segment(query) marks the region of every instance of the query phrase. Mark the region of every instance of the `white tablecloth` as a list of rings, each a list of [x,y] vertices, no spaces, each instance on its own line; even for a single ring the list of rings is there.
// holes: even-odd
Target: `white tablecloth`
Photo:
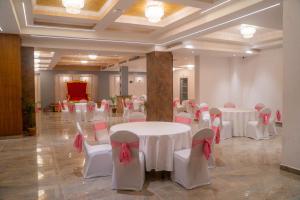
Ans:
[[[188,126],[183,124],[168,122],[136,122],[134,123],[125,123],[112,126],[110,130],[111,134],[117,131],[123,130],[130,131],[138,135],[140,140],[140,150],[144,153],[146,162],[146,170],[149,171],[153,169],[157,171],[173,171],[173,155],[174,151],[190,147],[191,143],[191,128]]]
[[[233,129],[233,136],[245,136],[246,129],[248,121],[251,121],[256,119],[256,111],[253,109],[247,109],[229,108],[219,108],[222,112],[222,120],[229,121],[233,122],[232,123]]]

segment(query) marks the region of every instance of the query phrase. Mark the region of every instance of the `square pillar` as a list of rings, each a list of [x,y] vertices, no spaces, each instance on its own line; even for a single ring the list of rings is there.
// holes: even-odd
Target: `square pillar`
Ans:
[[[128,94],[128,68],[127,66],[124,66],[120,67],[120,95],[123,96],[127,96]]]
[[[146,56],[147,60],[147,121],[173,121],[173,108],[172,104],[173,100],[173,56],[171,52],[159,52],[156,51],[148,53]]]

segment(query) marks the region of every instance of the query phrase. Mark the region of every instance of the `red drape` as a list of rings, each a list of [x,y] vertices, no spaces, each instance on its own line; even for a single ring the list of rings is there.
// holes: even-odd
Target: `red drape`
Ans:
[[[69,101],[73,101],[88,100],[88,96],[86,92],[87,83],[85,82],[67,82],[68,95]]]

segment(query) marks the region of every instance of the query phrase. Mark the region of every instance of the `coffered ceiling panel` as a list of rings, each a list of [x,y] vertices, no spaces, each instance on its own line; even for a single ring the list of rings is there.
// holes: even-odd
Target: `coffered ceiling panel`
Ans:
[[[85,0],[85,5],[83,9],[88,11],[92,11],[97,12],[101,9],[106,2],[108,0]],[[41,6],[59,7],[63,7],[62,2],[62,0],[36,0],[36,5]]]
[[[136,0],[135,3],[124,12],[124,16],[125,15],[140,17],[144,17],[145,15],[145,8],[147,1],[148,0]],[[171,3],[163,2],[163,4],[165,12],[165,16],[169,16],[175,13],[185,7],[182,5]]]

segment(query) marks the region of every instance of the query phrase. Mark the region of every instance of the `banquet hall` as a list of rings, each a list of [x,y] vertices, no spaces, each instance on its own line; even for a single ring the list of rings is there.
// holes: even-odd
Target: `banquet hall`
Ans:
[[[61,199],[161,199],[165,200],[200,199],[263,199],[300,199],[300,143],[299,103],[300,67],[300,0],[0,0],[0,160],[0,199]]]

